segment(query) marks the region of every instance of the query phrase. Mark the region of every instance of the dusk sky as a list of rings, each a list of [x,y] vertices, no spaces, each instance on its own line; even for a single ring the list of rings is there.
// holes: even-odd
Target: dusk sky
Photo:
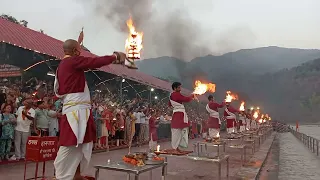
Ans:
[[[183,10],[195,27],[200,35],[197,41],[201,41],[201,46],[207,46],[210,52],[204,53],[219,54],[244,48],[250,48],[266,46],[274,46],[317,49],[320,47],[320,12],[318,9],[320,6],[320,0],[204,0],[149,0],[152,4],[152,12],[159,19],[168,14],[177,10]],[[61,40],[65,40],[69,38],[77,38],[82,27],[84,26],[84,45],[94,53],[101,55],[107,54],[117,50],[124,51],[124,44],[127,34],[119,30],[110,19],[106,18],[100,13],[95,12],[93,0],[0,0],[0,13],[8,14],[13,16],[20,20],[27,20],[29,28],[36,30],[43,29],[46,34],[53,37]],[[144,45],[144,58],[155,57],[165,55],[173,55],[169,52],[155,52],[153,44],[157,44],[157,41],[150,36],[155,31],[147,27],[153,26],[147,22],[142,22],[146,24],[137,30],[145,32],[146,41]],[[205,55],[200,52],[196,55]]]

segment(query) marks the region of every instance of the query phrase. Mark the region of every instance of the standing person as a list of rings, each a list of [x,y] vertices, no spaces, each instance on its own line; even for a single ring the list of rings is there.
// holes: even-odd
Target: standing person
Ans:
[[[246,118],[246,129],[249,130],[251,129],[251,118],[252,120],[251,115],[251,110],[249,109],[248,108],[246,114],[245,112]]]
[[[140,129],[141,127],[140,132],[140,138],[139,136],[140,142],[141,144],[146,141],[147,141],[145,134],[147,129],[146,126],[146,116],[144,112],[144,108],[142,107],[140,107],[140,127],[141,125]]]
[[[122,120],[121,114],[120,112],[116,114],[115,129],[116,131],[115,132],[116,146],[123,145],[124,145],[124,124]]]
[[[146,141],[150,140],[149,131],[150,133],[149,126],[149,120],[151,116],[151,113],[149,108],[145,108],[144,112],[145,116],[145,132],[144,137],[147,139],[145,139]]]
[[[111,124],[113,120],[114,116],[113,117],[113,112],[114,108],[111,106],[106,106],[108,107],[104,109],[102,113],[102,117],[101,121],[102,123],[100,129],[101,127],[101,135],[100,142],[102,146],[102,148],[109,150],[109,134],[112,130]]]
[[[38,101],[37,103],[37,107],[35,111],[35,126],[37,130],[36,132],[41,136],[48,136],[49,134],[49,121],[48,116],[49,118],[48,111],[46,108],[46,105],[44,101]]]
[[[244,132],[245,131],[246,123],[246,116],[244,111],[240,111],[239,116],[239,123],[240,129],[239,127],[239,132]]]
[[[128,134],[129,134],[128,141],[129,148],[131,148],[133,139],[135,134],[135,128],[136,116],[134,116],[133,108],[131,108],[130,110],[129,108],[128,115],[128,121],[127,121],[129,126],[128,131],[129,131]]]
[[[209,95],[208,98],[209,102],[206,107],[206,109],[209,114],[208,124],[209,132],[209,137],[212,138],[217,136],[220,132],[221,121],[220,118],[218,109],[224,107],[225,104],[224,103],[220,104],[214,101],[214,97],[211,95]]]
[[[59,127],[58,118],[58,114],[55,110],[55,106],[52,104],[48,104],[48,113],[49,129],[49,136],[59,136]]]
[[[101,126],[102,122],[102,118],[100,118],[100,116],[98,112],[98,108],[97,107],[93,107],[92,110],[94,120],[96,127],[96,143],[95,141],[94,149],[100,149],[101,147],[100,141],[101,137],[101,130],[102,130]]]
[[[12,109],[11,105],[5,105],[3,113],[0,116],[0,126],[1,124],[0,129],[2,126],[2,134],[0,134],[0,161],[6,159],[4,160],[9,160],[9,155],[11,148],[12,143],[14,136],[14,126],[16,123],[16,119],[14,115],[14,114],[11,113],[11,109]]]
[[[80,56],[81,50],[81,46],[77,41],[69,39],[64,42],[63,47],[65,56],[60,63],[57,69],[54,86],[54,91],[57,97],[62,98],[63,105],[62,114],[60,121],[60,137],[59,142],[60,146],[54,164],[56,172],[56,178],[60,180],[85,179],[81,177],[80,172],[86,168],[90,161],[92,152],[93,142],[96,138],[96,130],[91,110],[91,105],[90,92],[87,85],[85,77],[85,71],[89,69],[95,69],[115,62],[118,63],[124,63],[126,57],[125,53],[117,52],[110,56],[94,57],[88,57]]]
[[[156,112],[155,110],[151,110],[150,114],[149,123],[148,122],[149,128],[149,138],[150,136],[149,145],[149,149],[152,151],[156,150],[157,142],[158,138],[157,133],[157,129],[156,120],[157,122],[156,116]]]
[[[185,108],[183,104],[184,103],[192,101],[195,97],[193,94],[188,97],[182,95],[181,92],[181,83],[179,82],[173,82],[172,87],[173,91],[170,96],[169,106],[173,106],[173,112],[171,124],[171,130],[172,134],[171,143],[172,147],[175,151],[172,153],[179,153],[183,151],[179,149],[181,148],[187,148],[188,146],[188,133],[190,124],[188,120],[188,117],[186,113]]]
[[[141,136],[140,138],[141,128],[141,117],[142,115],[140,110],[139,108],[135,110],[137,111],[133,113],[135,114],[132,115],[134,115],[136,120],[135,121],[135,130],[134,139],[138,144],[140,147],[141,138],[140,140]]]
[[[30,128],[31,123],[34,121],[35,114],[35,110],[32,108],[33,104],[33,100],[31,99],[26,99],[22,102],[24,106],[19,107],[16,114],[17,116],[17,124],[15,128],[15,135],[14,139],[15,149],[15,155],[11,157],[11,160],[16,160],[25,159],[26,149],[26,145],[28,137],[31,133]]]
[[[227,102],[226,105],[226,107],[224,111],[224,115],[227,122],[226,125],[227,123],[227,132],[228,134],[232,133],[236,133],[237,132],[236,125],[237,124],[236,119],[236,113],[238,113],[238,110],[234,108],[230,105],[230,102]]]

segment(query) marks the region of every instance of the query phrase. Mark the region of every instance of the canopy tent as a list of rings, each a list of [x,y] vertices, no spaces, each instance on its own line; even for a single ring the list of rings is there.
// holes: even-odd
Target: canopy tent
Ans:
[[[62,59],[64,55],[62,47],[63,42],[40,32],[35,31],[31,29],[25,27],[0,18],[0,42],[6,43],[18,47],[39,53],[39,54],[48,55],[54,58]],[[171,92],[171,83],[143,73],[133,69],[129,69],[121,65],[113,65],[101,67],[99,70],[106,72],[129,79],[148,85],[155,88],[161,89],[167,91]],[[88,57],[95,57],[96,55],[82,49],[81,55]],[[191,91],[186,89],[182,89],[182,93],[190,95]],[[203,100],[203,96],[201,99]]]

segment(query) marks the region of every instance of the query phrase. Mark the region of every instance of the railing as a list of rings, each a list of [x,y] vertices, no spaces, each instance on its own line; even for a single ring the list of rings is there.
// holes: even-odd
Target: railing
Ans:
[[[316,153],[317,156],[319,156],[319,140],[310,136],[307,135],[303,133],[298,132],[292,129],[290,129],[290,132],[298,139],[307,147],[312,151],[310,152]]]

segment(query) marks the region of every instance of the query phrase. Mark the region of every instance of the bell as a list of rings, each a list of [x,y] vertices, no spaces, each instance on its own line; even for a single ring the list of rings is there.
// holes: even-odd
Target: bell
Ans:
[[[127,58],[125,61],[124,65],[129,68],[132,69],[138,69],[138,68],[134,62],[135,61]]]

